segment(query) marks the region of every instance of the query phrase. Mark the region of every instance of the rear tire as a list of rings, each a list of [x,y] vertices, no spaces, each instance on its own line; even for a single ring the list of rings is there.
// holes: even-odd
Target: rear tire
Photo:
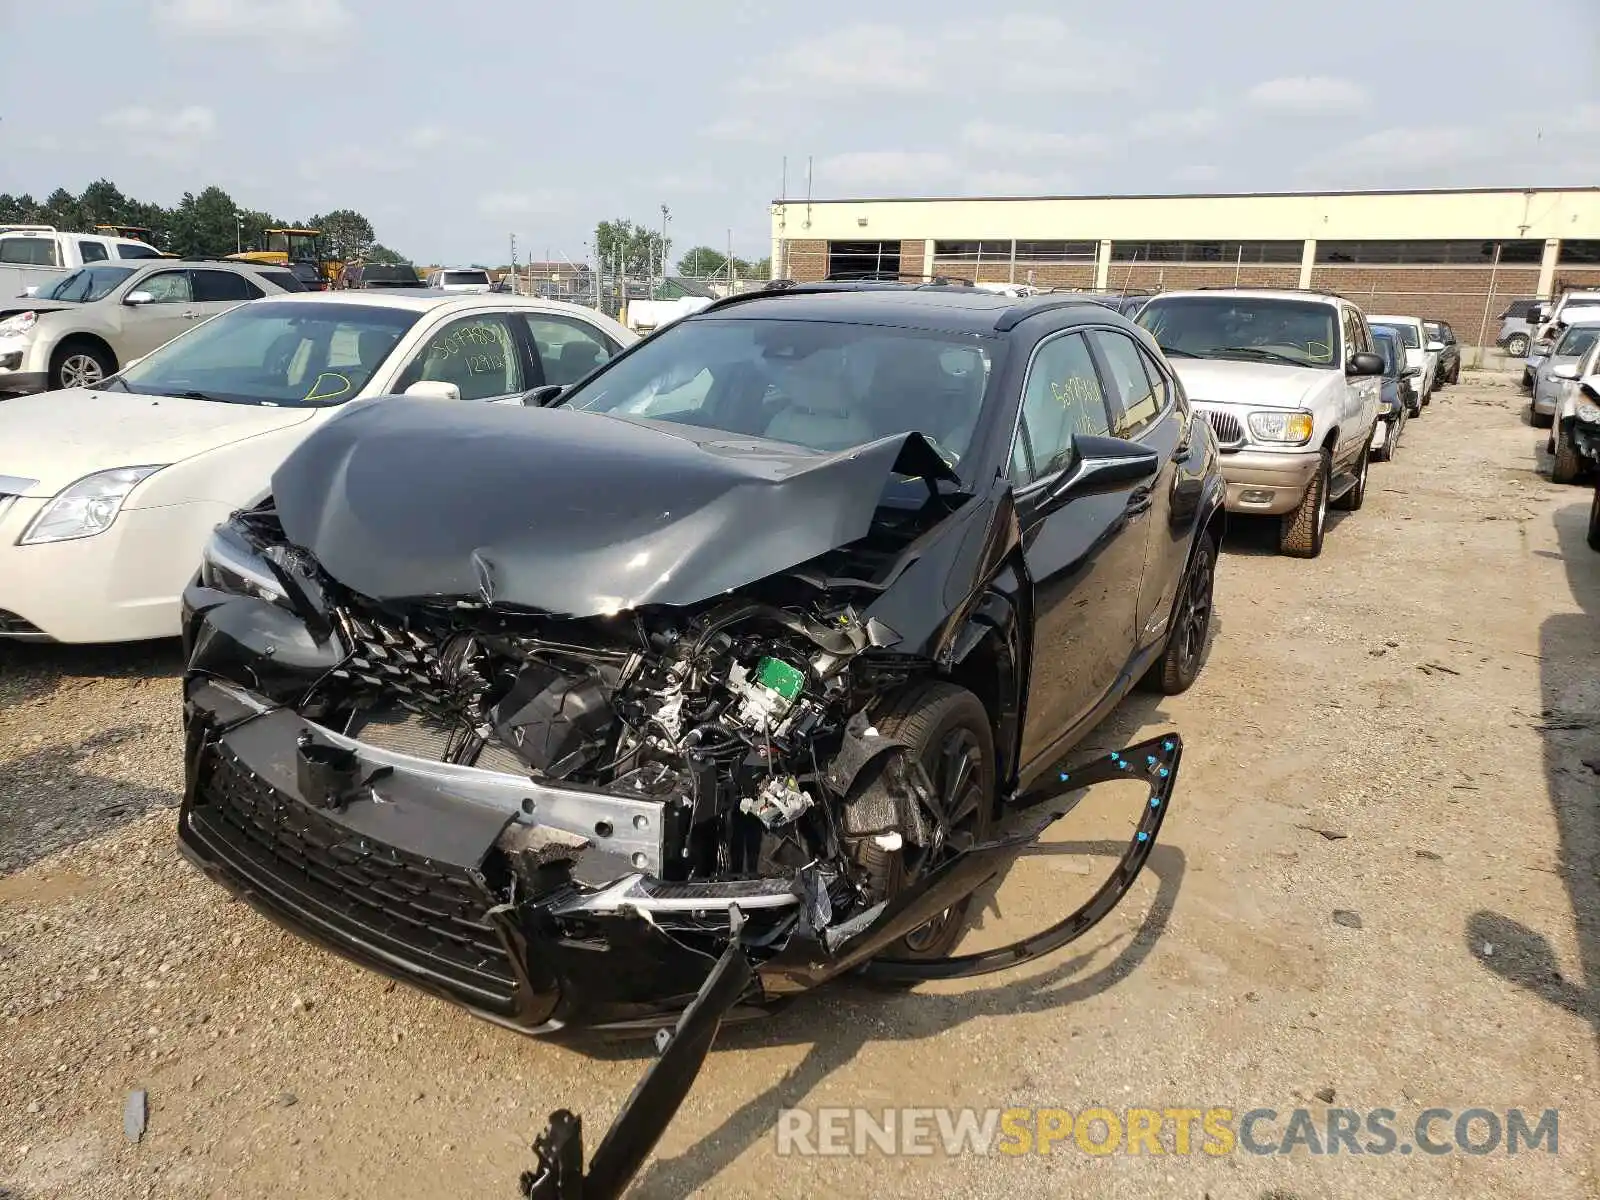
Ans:
[[[1530,340],[1528,336],[1521,334],[1515,334],[1506,341],[1505,350],[1510,357],[1517,358],[1526,357],[1530,344]]]
[[[1554,420],[1553,414],[1542,414],[1538,412],[1533,401],[1530,401],[1529,411],[1530,415],[1530,424],[1535,428],[1550,428]]]
[[[1166,695],[1178,695],[1189,689],[1198,677],[1206,659],[1214,601],[1214,582],[1218,548],[1210,534],[1203,531],[1198,537],[1190,564],[1174,606],[1171,628],[1163,655],[1145,677],[1149,688]]]
[[[1576,481],[1582,470],[1583,461],[1570,437],[1564,436],[1563,431],[1557,426],[1554,435],[1554,446],[1551,479],[1554,484],[1570,484]]]
[[[945,681],[914,683],[896,696],[873,719],[881,735],[903,742],[931,779],[937,797],[955,812],[945,846],[918,849],[907,843],[896,851],[886,851],[869,837],[857,846],[857,863],[869,874],[882,880],[886,894],[892,897],[947,860],[952,852],[984,839],[991,828],[995,807],[996,779],[992,728],[987,710],[972,692]],[[948,957],[962,937],[973,898],[968,897],[883,951],[883,957],[899,959],[934,959]],[[865,799],[880,783],[874,780],[859,799]]]

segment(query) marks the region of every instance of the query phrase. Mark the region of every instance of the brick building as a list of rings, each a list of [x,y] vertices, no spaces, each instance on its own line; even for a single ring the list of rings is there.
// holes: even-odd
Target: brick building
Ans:
[[[1493,342],[1500,314],[1514,298],[1555,295],[1565,286],[1600,286],[1600,188],[1504,190],[1483,189],[1174,196],[810,200],[775,201],[772,207],[773,275],[804,281],[869,272],[948,276],[1046,287],[1157,290],[1222,285],[1318,288],[1345,294],[1371,311],[1409,313],[1449,321],[1463,343]]]

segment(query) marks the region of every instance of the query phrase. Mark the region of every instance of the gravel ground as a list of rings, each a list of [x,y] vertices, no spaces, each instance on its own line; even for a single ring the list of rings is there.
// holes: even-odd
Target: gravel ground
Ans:
[[[1055,1195],[1313,1200],[1337,1197],[1595,1197],[1600,967],[1600,779],[1600,686],[1595,675],[1600,559],[1582,544],[1589,492],[1547,483],[1542,445],[1509,378],[1468,376],[1408,427],[1397,462],[1375,465],[1365,509],[1333,520],[1324,557],[1308,564],[1274,556],[1269,529],[1239,525],[1218,571],[1218,632],[1208,669],[1188,696],[1130,700],[1095,737],[1102,744],[1177,727],[1187,739],[1179,792],[1149,872],[1126,906],[1073,952],[1014,974],[894,995],[836,986],[759,1025],[727,1031],[633,1195]],[[521,1039],[310,948],[224,897],[177,856],[172,817],[181,781],[175,647],[0,649],[0,1198],[509,1196],[547,1111],[567,1105],[604,1124],[643,1067],[641,1046],[566,1047]],[[1292,1108],[1395,1109],[1402,1134],[1422,1108],[1560,1109],[1559,1152],[1423,1155],[1203,1154],[1089,1156],[1068,1139],[1047,1156],[779,1157],[772,1127],[781,1106],[1273,1108],[1286,1116],[1260,1136],[1279,1138]],[[1052,920],[1068,895],[1093,885],[1077,858],[1043,852],[1023,860],[995,897],[974,943]],[[1112,837],[1113,806],[1097,802],[1060,839]],[[124,1101],[134,1088],[148,1092],[148,1127],[138,1144],[123,1135]]]

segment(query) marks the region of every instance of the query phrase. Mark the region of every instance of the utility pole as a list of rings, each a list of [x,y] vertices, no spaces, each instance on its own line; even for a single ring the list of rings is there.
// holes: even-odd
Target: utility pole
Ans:
[[[731,240],[731,228],[727,228],[727,263],[730,295],[735,291],[737,282]]]
[[[242,233],[244,221],[243,215],[236,211],[237,239],[237,250],[242,253]]]
[[[511,287],[513,291],[517,291],[517,259],[516,236],[513,231],[509,236],[510,264]]]

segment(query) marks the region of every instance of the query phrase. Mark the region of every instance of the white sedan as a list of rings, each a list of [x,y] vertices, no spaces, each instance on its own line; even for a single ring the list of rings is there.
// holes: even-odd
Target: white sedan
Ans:
[[[179,600],[212,529],[232,512],[265,497],[273,471],[299,442],[353,401],[397,393],[432,395],[443,401],[515,402],[531,388],[574,383],[638,337],[595,310],[531,297],[405,292],[293,293],[246,303],[204,323],[126,367],[97,388],[55,391],[0,402],[0,638],[66,642],[115,642],[176,636],[180,632]]]

